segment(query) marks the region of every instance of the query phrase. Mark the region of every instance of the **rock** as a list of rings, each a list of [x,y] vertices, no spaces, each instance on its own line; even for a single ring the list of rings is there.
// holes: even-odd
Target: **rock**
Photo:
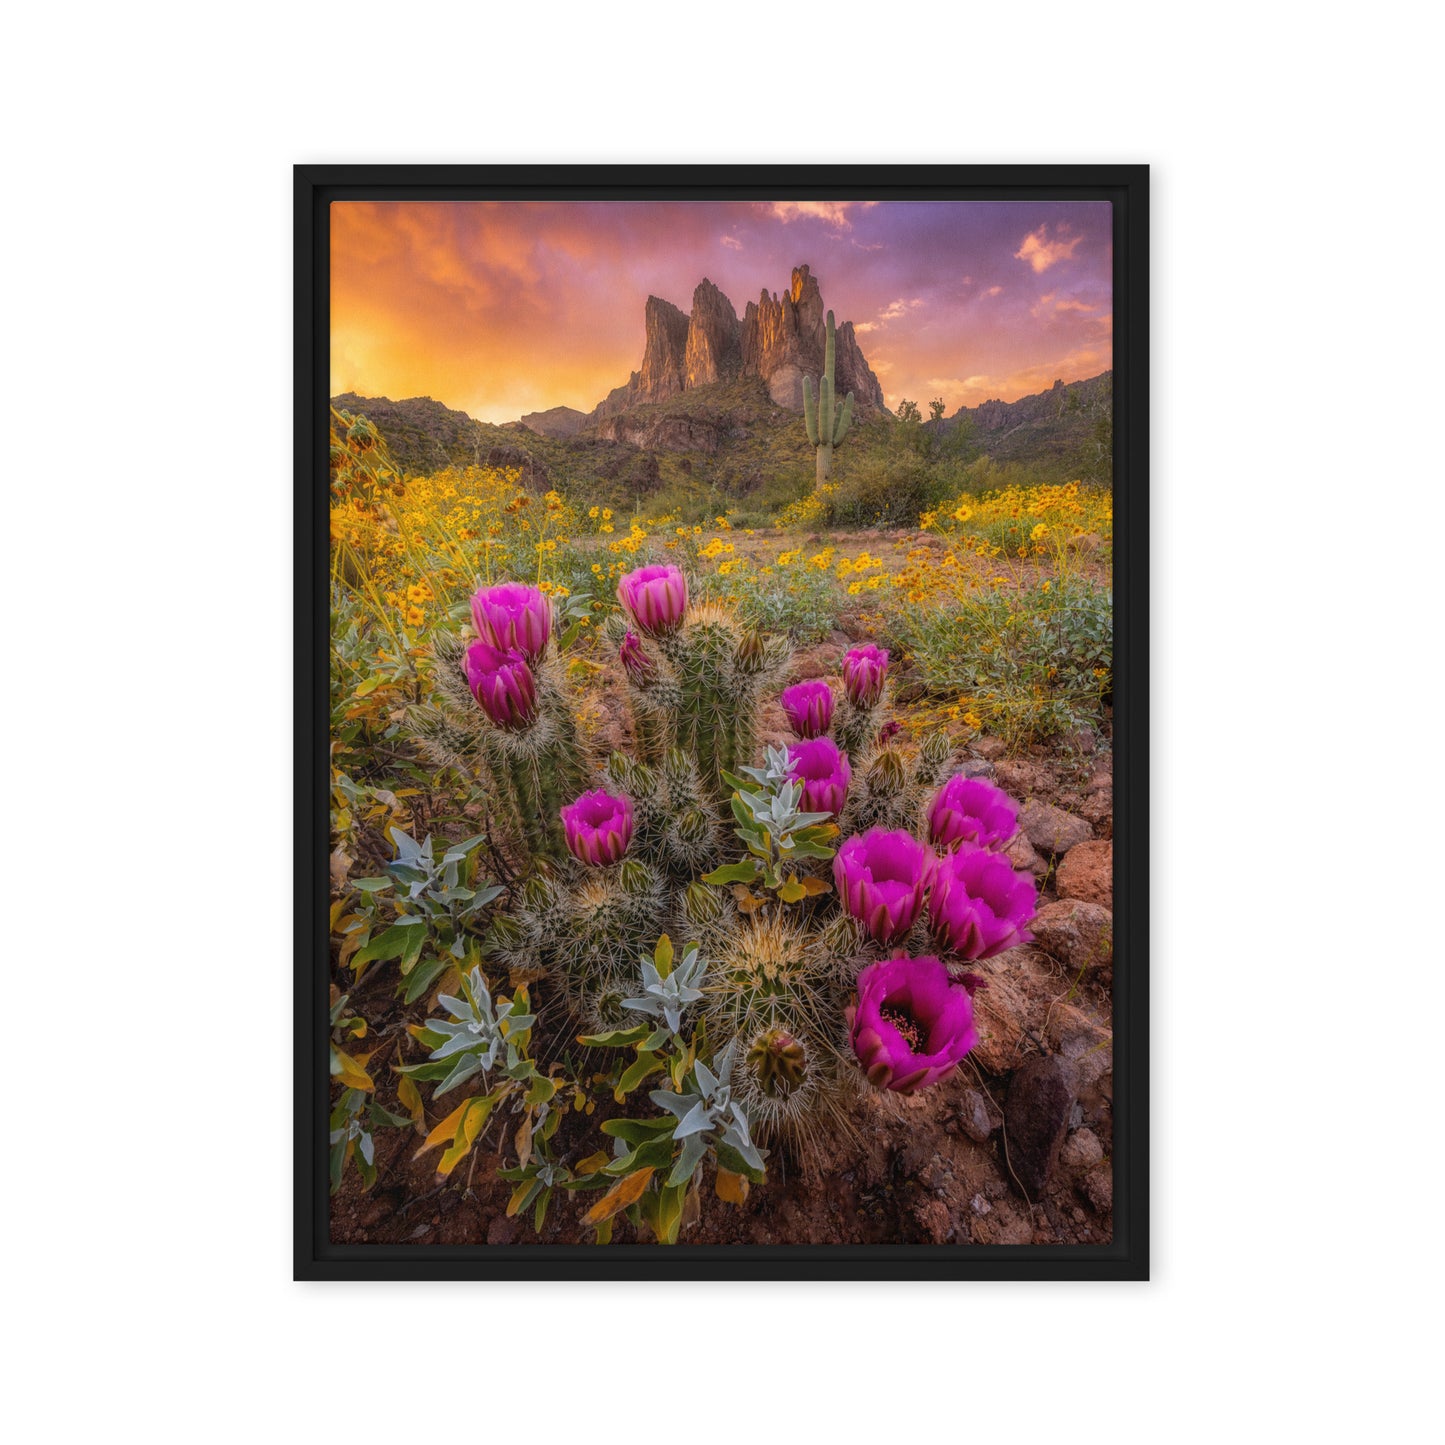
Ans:
[[[732,303],[708,278],[704,278],[694,292],[685,348],[685,385],[687,389],[709,384],[735,376],[741,367],[740,324]]]
[[[994,764],[986,758],[965,757],[958,766],[956,771],[966,778],[982,778],[991,781],[996,777],[996,770]]]
[[[1089,1202],[1098,1213],[1109,1213],[1112,1209],[1112,1199],[1113,1179],[1111,1165],[1099,1164],[1090,1170],[1081,1183],[1082,1191]]]
[[[934,1244],[943,1244],[953,1237],[955,1231],[952,1218],[946,1205],[936,1197],[931,1196],[919,1202],[914,1208],[913,1214],[927,1239]]]
[[[645,308],[645,349],[635,401],[660,402],[684,390],[689,319],[678,307],[656,296],[648,296]]]
[[[1042,906],[1029,926],[1037,946],[1073,971],[1104,966],[1112,962],[1112,913],[1098,904],[1075,899],[1066,899]]]
[[[972,752],[985,759],[995,760],[1003,756],[1007,750],[1007,744],[1000,738],[988,736],[982,736],[977,738],[969,745]]]
[[[1095,751],[1097,743],[1096,735],[1091,728],[1080,728],[1068,734],[1064,740],[1065,744],[1074,751],[1082,755],[1091,755]]]
[[[1087,821],[1036,799],[1032,799],[1021,808],[1020,823],[1022,830],[1034,847],[1045,855],[1060,856],[1093,837],[1093,829]]]
[[[1079,1094],[1108,1098],[1111,1092],[1112,1058],[1112,1035],[1105,1026],[1069,1004],[1060,1004],[1049,1016],[1046,1024],[1045,1039],[1049,1046],[1073,1065]]]
[[[1103,1160],[1104,1149],[1097,1136],[1089,1128],[1081,1128],[1067,1136],[1060,1150],[1059,1162],[1069,1168],[1089,1168]]]
[[[1107,786],[1089,792],[1079,810],[1082,816],[1096,826],[1103,824],[1111,818],[1113,811],[1112,788]]]
[[[980,973],[989,984],[974,995],[975,1022],[981,1036],[972,1054],[979,1067],[992,1076],[1009,1073],[1036,1047],[1035,1036],[1040,1035],[1066,986],[1061,981],[1059,965],[1039,949],[1029,946],[1009,950],[971,966],[971,971]]]
[[[965,1091],[958,1107],[958,1118],[965,1134],[976,1143],[986,1143],[993,1132],[993,1125],[986,1100],[979,1091],[970,1089]]]
[[[698,451],[713,455],[718,449],[723,435],[723,427],[718,419],[702,415],[674,415],[626,412],[600,421],[595,431],[598,437],[651,451]]]
[[[1048,863],[1038,855],[1026,835],[1021,830],[1003,851],[1015,868],[1032,873],[1036,876],[1043,876],[1048,870]]]
[[[742,375],[758,375],[767,385],[774,403],[801,411],[803,375],[821,376],[824,358],[826,312],[818,283],[806,264],[793,269],[790,288],[781,297],[762,291],[758,301],[747,304],[741,327]],[[852,391],[856,410],[884,410],[883,388],[861,353],[851,321],[835,326],[835,390],[840,399]]]
[[[490,1222],[487,1232],[487,1245],[511,1244],[516,1242],[522,1231],[522,1221],[517,1217],[498,1216]]]
[[[970,1207],[974,1213],[980,1216],[986,1215],[991,1212],[992,1207],[982,1194],[975,1194],[971,1200]]]
[[[1056,887],[1060,898],[1080,900],[1112,909],[1113,860],[1111,842],[1090,840],[1071,848],[1059,866],[1056,875]]]
[[[1032,794],[1051,790],[1054,780],[1052,771],[1045,766],[1031,761],[1001,758],[996,760],[996,773],[998,784],[1015,799],[1023,799]]]
[[[1057,1056],[1035,1056],[1016,1070],[1010,1082],[1005,1112],[1005,1135],[1008,1169],[1031,1198],[1041,1194],[1056,1164],[1076,1096],[1075,1072],[1069,1062]]]

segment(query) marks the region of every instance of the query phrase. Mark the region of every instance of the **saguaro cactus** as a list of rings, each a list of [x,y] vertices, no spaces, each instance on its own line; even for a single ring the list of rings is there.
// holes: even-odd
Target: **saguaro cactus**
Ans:
[[[835,399],[835,329],[834,314],[830,309],[826,318],[825,364],[816,398],[811,377],[805,376],[803,382],[804,416],[808,440],[817,448],[816,483],[821,484],[831,480],[833,450],[843,439],[851,425],[853,410],[853,393],[849,393],[839,407]]]

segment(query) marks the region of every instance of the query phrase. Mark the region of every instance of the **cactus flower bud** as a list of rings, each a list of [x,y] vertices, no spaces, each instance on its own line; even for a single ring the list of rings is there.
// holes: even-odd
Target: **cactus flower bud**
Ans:
[[[766,657],[762,635],[755,629],[749,629],[740,643],[736,655],[736,662],[743,672],[755,672]]]
[[[568,848],[579,861],[594,866],[613,864],[623,857],[631,840],[633,828],[633,807],[628,797],[610,794],[601,788],[584,793],[560,810]]]
[[[877,1087],[911,1094],[947,1077],[978,1041],[970,989],[951,980],[946,966],[933,955],[914,958],[899,956],[872,963],[858,976],[856,1005],[850,1010],[850,1043],[870,1083]]]
[[[884,795],[895,795],[901,793],[907,784],[907,776],[902,756],[895,750],[885,749],[876,755],[868,769],[867,776],[871,788]]]
[[[802,739],[814,739],[826,733],[831,723],[834,704],[832,689],[826,682],[815,678],[784,689],[780,695],[780,702],[795,735]]]
[[[639,686],[646,686],[656,674],[656,664],[644,651],[636,634],[629,629],[619,649],[619,658],[633,683]]]
[[[843,679],[848,698],[855,707],[864,708],[874,706],[882,696],[889,660],[889,651],[871,644],[866,644],[852,649],[846,654],[842,666]]]
[[[788,748],[793,777],[802,784],[801,804],[804,811],[839,814],[843,808],[851,778],[851,771],[847,754],[841,753],[830,739],[818,738],[793,744]]]
[[[1037,887],[1032,877],[1016,871],[1004,856],[961,842],[956,850],[940,857],[934,866],[928,908],[937,943],[970,960],[987,958],[1032,940],[1026,927],[1037,909]]]
[[[485,641],[478,641],[468,647],[464,660],[464,668],[470,689],[479,704],[497,727],[510,730],[524,730],[535,719],[537,702],[535,679],[523,655],[516,650],[502,650]]]
[[[834,877],[843,906],[877,942],[888,945],[904,938],[922,910],[932,856],[928,849],[906,832],[875,829],[847,839],[834,857]]]
[[[670,565],[644,566],[624,575],[619,580],[617,594],[623,610],[643,632],[654,635],[669,633],[681,625],[687,609],[688,589],[685,576],[677,567]]]
[[[473,618],[480,639],[503,651],[514,650],[521,652],[529,664],[535,664],[546,651],[553,620],[551,603],[541,591],[523,584],[508,583],[478,590],[470,599]]]
[[[746,1060],[764,1094],[770,1098],[785,1097],[802,1082],[806,1068],[806,1053],[803,1045],[786,1029],[779,1027],[767,1031],[757,1037],[749,1047]]]

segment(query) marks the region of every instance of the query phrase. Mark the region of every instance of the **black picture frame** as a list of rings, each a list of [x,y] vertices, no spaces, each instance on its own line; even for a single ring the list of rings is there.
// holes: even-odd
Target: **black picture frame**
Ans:
[[[294,1279],[301,1280],[792,1279],[1147,1280],[1149,1273],[1149,675],[1149,168],[1140,164],[912,166],[864,163],[854,166],[616,166],[298,165],[294,171],[295,479],[295,955]],[[1115,528],[1114,775],[1114,1235],[1108,1245],[786,1245],[764,1246],[549,1245],[449,1246],[333,1245],[329,1239],[327,1164],[328,809],[328,572],[329,206],[333,200],[420,200],[772,200],[1105,200],[1113,204]]]

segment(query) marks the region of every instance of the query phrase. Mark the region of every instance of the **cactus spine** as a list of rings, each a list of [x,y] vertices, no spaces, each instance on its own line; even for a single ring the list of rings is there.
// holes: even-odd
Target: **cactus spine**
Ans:
[[[825,366],[818,384],[818,394],[814,395],[812,377],[803,377],[804,420],[809,442],[817,448],[816,481],[820,485],[831,480],[833,449],[843,441],[851,425],[853,410],[853,394],[849,392],[840,407],[835,401],[835,330],[834,313],[829,309],[826,319]]]

